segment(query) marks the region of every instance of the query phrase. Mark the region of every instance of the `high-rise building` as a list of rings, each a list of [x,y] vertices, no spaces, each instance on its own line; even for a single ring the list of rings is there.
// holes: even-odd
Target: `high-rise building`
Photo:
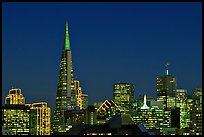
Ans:
[[[92,124],[90,125],[96,124],[97,120],[97,114],[96,110],[94,106],[90,106],[90,104],[84,111],[85,120],[85,124]]]
[[[30,135],[50,135],[51,131],[50,124],[50,109],[47,104],[46,102],[37,102],[39,103],[27,104],[25,105],[30,107]]]
[[[188,111],[187,102],[187,98],[186,93],[187,95],[187,90],[183,89],[177,89],[176,96],[176,107],[180,108],[180,128],[185,128],[189,127],[189,122]]]
[[[82,109],[84,109],[85,110],[88,106],[88,94],[82,94]]]
[[[176,77],[169,74],[168,69],[168,64],[169,66],[168,62],[165,66],[166,67],[165,74],[164,76],[158,77],[157,78],[157,83],[156,88],[157,86],[157,100],[160,101],[162,100],[160,99],[163,99],[164,107],[164,108],[168,108],[175,107],[175,101],[177,85],[176,82]]]
[[[64,132],[68,130],[70,125],[70,123],[67,123],[66,124],[64,114],[65,116],[65,111],[74,109],[76,106],[76,97],[74,89],[74,80],[72,62],[72,58],[71,53],[69,36],[68,29],[68,22],[66,22],[64,38],[64,44],[62,52],[60,67],[59,77],[58,81],[58,85],[56,99],[56,103],[54,113],[53,129],[53,133],[56,132]]]
[[[190,113],[191,117],[190,115],[191,118],[190,119],[190,135],[202,135],[202,89],[200,88],[196,88],[193,93],[192,100],[193,98],[193,104],[192,111]]]
[[[16,88],[11,88],[13,89],[9,90],[9,94],[8,95],[5,99],[5,104],[25,104],[25,98],[24,98],[22,93],[21,90],[22,89]]]
[[[147,106],[146,99],[146,95],[144,95],[143,102],[143,106],[141,106],[141,108],[137,110],[136,114],[132,116],[133,120],[134,120],[135,124],[143,124],[146,129],[154,129],[158,128],[157,123],[158,123],[157,120],[156,113],[153,113],[155,112],[151,110],[149,106]]]
[[[121,114],[125,114],[129,113],[129,111],[133,109],[134,97],[134,85],[129,83],[119,83],[121,82],[114,84],[113,98],[114,102],[119,108],[121,112]]]
[[[81,109],[83,109],[83,105],[82,102],[83,104],[82,97],[82,88],[80,86],[80,82],[78,80],[74,80],[74,88],[77,98],[77,106]]]
[[[193,100],[192,95],[187,95],[187,117],[186,121],[188,125],[189,129],[190,130],[190,125],[192,118],[192,114],[191,116],[194,105],[193,107]],[[189,130],[189,134],[190,132]]]
[[[77,125],[86,123],[85,122],[85,120],[84,111],[79,109],[77,106],[76,109],[72,110],[69,110],[65,111],[65,121],[72,124],[69,125],[69,129],[70,127],[71,129],[72,125]]]
[[[7,104],[4,106],[2,106],[2,126],[6,128],[11,130],[13,135],[30,135],[30,107],[23,104],[15,104],[9,105],[11,104]]]

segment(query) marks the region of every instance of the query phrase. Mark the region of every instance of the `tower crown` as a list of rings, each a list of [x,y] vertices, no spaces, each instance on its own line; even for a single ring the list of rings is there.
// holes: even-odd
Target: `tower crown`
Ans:
[[[149,108],[146,103],[146,95],[144,95],[144,103],[142,107],[140,108],[143,109],[149,109]]]
[[[68,21],[66,21],[65,32],[64,40],[64,44],[65,48],[64,46],[65,50],[70,50],[70,43],[69,39],[68,26]]]

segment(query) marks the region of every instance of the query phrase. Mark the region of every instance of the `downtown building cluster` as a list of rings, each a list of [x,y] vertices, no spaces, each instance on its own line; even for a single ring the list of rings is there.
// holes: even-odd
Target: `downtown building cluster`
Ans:
[[[24,98],[20,89],[11,89],[5,103],[6,104],[2,109],[2,118],[4,131],[9,130],[12,134],[47,135],[202,135],[202,88],[195,88],[192,95],[187,94],[187,90],[177,88],[177,84],[176,77],[168,73],[168,63],[165,67],[165,75],[156,78],[156,89],[157,95],[156,99],[147,95],[139,95],[139,99],[134,99],[135,92],[134,89],[134,84],[120,82],[113,84],[113,100],[104,100],[104,102],[96,102],[92,105],[88,105],[88,94],[84,94],[79,80],[74,79],[74,72],[72,64],[72,59],[68,29],[68,25],[67,21],[65,27],[64,42],[60,65],[60,70],[59,74],[55,108],[54,111],[54,119],[51,123],[50,115],[51,111],[46,102],[42,102],[30,104],[25,104]]]
[[[2,135],[50,135],[51,131],[50,116],[51,111],[46,102],[38,102],[30,104],[25,104],[25,99],[20,88],[12,88],[9,92],[8,96],[5,99],[5,104],[2,108]]]

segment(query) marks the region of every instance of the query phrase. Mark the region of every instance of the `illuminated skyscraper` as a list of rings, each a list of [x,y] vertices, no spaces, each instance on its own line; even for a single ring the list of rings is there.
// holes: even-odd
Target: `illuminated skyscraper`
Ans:
[[[82,99],[82,88],[80,86],[80,82],[78,80],[74,80],[74,88],[77,98],[77,105],[81,110],[83,105],[82,102],[83,104]]]
[[[11,88],[13,89],[9,90],[9,94],[8,95],[5,99],[5,104],[25,104],[25,98],[24,98],[22,93],[21,90],[22,89],[16,88]]]
[[[50,135],[51,132],[50,125],[51,127],[50,122],[50,109],[47,104],[46,102],[37,102],[39,103],[27,104],[25,105],[30,107],[30,135]]]
[[[188,110],[187,102],[187,98],[186,93],[187,95],[187,90],[183,89],[177,89],[176,98],[176,107],[180,108],[180,128],[184,128],[189,127],[189,123]]]
[[[68,130],[69,129],[68,127],[70,123],[66,123],[64,118],[64,112],[68,110],[73,110],[76,105],[76,97],[74,89],[74,78],[73,73],[72,60],[71,53],[69,36],[68,29],[68,22],[66,22],[64,38],[64,44],[62,52],[60,67],[59,77],[58,81],[58,85],[56,99],[56,103],[54,113],[53,129],[53,133],[56,132],[64,132]]]
[[[192,111],[190,113],[191,116],[190,121],[190,135],[202,135],[202,89],[200,88],[196,88],[193,93],[192,100],[193,98],[193,104]]]
[[[134,86],[133,84],[125,83],[116,83],[118,84],[114,84],[113,98],[114,102],[119,108],[121,112],[121,114],[126,114],[131,110],[133,109],[134,95]]]
[[[190,126],[190,125],[192,118],[192,114],[191,116],[193,108],[194,107],[193,102],[193,100],[192,95],[187,95],[187,120],[186,120],[189,128]],[[188,129],[190,130],[190,128]],[[188,132],[190,133],[190,131]]]
[[[157,78],[157,86],[156,84],[157,90],[157,100],[159,101],[163,101],[164,107],[164,108],[175,107],[175,101],[176,91],[177,87],[176,80],[175,76],[170,75],[168,71],[168,64],[169,66],[168,62],[165,66],[166,67],[165,74],[164,76],[158,77]]]
[[[147,105],[146,94],[143,99],[143,105],[135,111],[136,112],[131,115],[133,116],[131,116],[134,121],[135,124],[143,124],[146,129],[150,131],[157,131],[159,134],[160,130],[161,125],[162,127],[163,121],[163,107],[162,103],[154,100],[149,97],[149,106]]]

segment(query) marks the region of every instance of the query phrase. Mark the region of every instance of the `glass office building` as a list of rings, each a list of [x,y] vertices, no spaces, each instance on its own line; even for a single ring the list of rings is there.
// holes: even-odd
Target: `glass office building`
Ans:
[[[129,83],[116,83],[118,84],[114,84],[113,99],[114,103],[118,106],[121,112],[121,114],[125,114],[129,113],[130,110],[133,110],[134,96],[134,85]]]

